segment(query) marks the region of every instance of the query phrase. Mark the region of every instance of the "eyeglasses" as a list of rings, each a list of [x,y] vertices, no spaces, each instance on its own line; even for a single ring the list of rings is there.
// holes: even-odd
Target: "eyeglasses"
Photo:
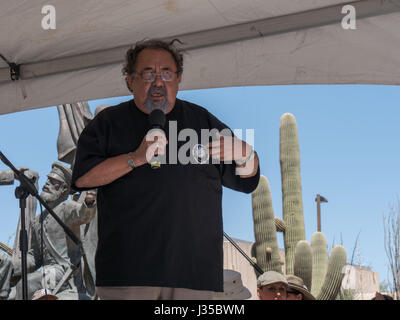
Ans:
[[[156,78],[159,75],[161,77],[162,81],[165,81],[166,82],[174,80],[179,72],[174,72],[167,70],[158,73],[151,71],[134,72],[133,73],[133,74],[137,73],[136,74],[140,75],[141,79],[145,82],[154,82]]]
[[[296,291],[295,291],[287,291],[287,294],[293,294],[296,295],[300,293]]]

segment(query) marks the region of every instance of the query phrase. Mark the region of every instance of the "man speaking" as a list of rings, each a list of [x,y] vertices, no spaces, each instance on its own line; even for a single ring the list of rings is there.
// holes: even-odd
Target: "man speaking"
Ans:
[[[79,139],[72,181],[73,188],[81,190],[98,188],[98,244],[95,261],[96,271],[96,291],[101,299],[211,299],[214,293],[223,291],[223,263],[222,186],[250,194],[257,186],[260,173],[257,155],[251,146],[232,135],[220,134],[220,130],[231,132],[224,124],[202,107],[176,98],[183,73],[183,52],[171,43],[155,40],[141,41],[126,53],[126,64],[123,70],[128,88],[133,93],[134,99],[103,110],[84,129]],[[184,147],[184,141],[176,141],[176,133],[169,132],[168,123],[174,123],[178,133],[189,129],[200,137],[205,129],[219,131],[204,145],[185,148],[186,152],[179,152],[174,163],[163,162],[157,170],[150,165],[152,157],[172,156],[167,144],[176,144],[176,151]],[[156,109],[164,112],[166,121],[163,130],[153,130],[148,117]],[[201,162],[191,161],[180,161],[185,156],[204,156],[204,151],[208,154]]]

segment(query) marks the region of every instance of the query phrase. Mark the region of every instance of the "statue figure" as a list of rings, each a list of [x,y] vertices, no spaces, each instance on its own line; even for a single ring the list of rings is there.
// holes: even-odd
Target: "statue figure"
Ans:
[[[73,166],[77,143],[80,134],[84,128],[93,118],[89,106],[87,102],[80,102],[76,103],[57,106],[60,120],[59,134],[57,142],[58,158],[60,160],[71,164],[71,170]],[[84,250],[86,252],[88,272],[84,274],[88,274],[95,280],[95,274],[94,259],[97,246],[97,213],[89,224],[81,226],[81,239]],[[74,196],[76,201],[82,203],[86,197],[87,193],[91,194],[91,190],[80,194],[75,194]],[[105,104],[97,106],[94,112],[94,118],[100,112],[110,106]]]
[[[21,262],[21,256],[19,236],[21,227],[21,222],[19,217],[13,249],[7,250],[8,256],[0,256],[0,300],[7,298],[10,289],[13,270],[13,264]],[[28,250],[31,245],[31,224],[35,217],[36,213],[37,201],[33,196],[29,195],[26,200],[25,219],[25,223],[28,240]],[[0,185],[12,185],[17,177],[12,170],[0,170]],[[19,170],[30,179],[35,178],[34,184],[37,189],[38,185],[39,176],[37,172],[24,168],[20,168]]]
[[[93,282],[92,277],[85,277],[84,270],[88,269],[87,262],[80,264],[82,254],[78,246],[72,241],[53,217],[46,211],[36,216],[32,223],[31,246],[27,256],[28,280],[28,296],[30,300],[35,292],[44,288],[63,299],[90,299],[90,295],[94,295],[94,283],[86,283],[89,281]],[[67,200],[70,193],[71,170],[59,162],[54,162],[45,184],[42,189],[41,197],[45,200],[57,215],[74,233],[77,237],[81,239],[81,226],[89,223],[94,217],[96,213],[95,198],[96,192],[86,192],[85,198],[81,203],[73,200]],[[15,287],[10,288],[8,299],[22,299],[22,280],[19,280]],[[3,279],[3,271],[9,277],[11,259],[6,256],[6,258],[0,258],[0,279]],[[10,283],[17,277],[21,275],[21,268],[20,261],[15,261],[12,265],[12,275]],[[78,264],[80,269],[75,270]],[[89,288],[90,294],[86,294]]]
[[[57,106],[60,121],[59,132],[57,143],[58,157],[59,160],[67,163],[73,165],[76,149],[77,142],[81,132],[87,124],[93,117],[87,102],[75,102],[77,103],[67,104]]]
[[[27,233],[28,241],[28,249],[30,248],[31,242],[31,225],[34,218],[36,214],[37,202],[35,197],[29,195],[26,200],[25,219],[25,224]],[[21,226],[20,216],[19,218],[16,233],[16,235],[13,247],[12,260],[14,264],[21,260],[20,241],[19,237]],[[12,170],[0,170],[0,185],[12,185],[15,179],[18,179],[18,175],[17,177]],[[35,171],[31,170],[27,168],[19,168],[19,172],[20,171],[29,179],[34,181],[34,185],[37,190],[38,186],[39,174]]]
[[[42,191],[41,196],[70,229],[80,238],[85,255],[83,259],[78,247],[71,241],[51,215],[46,211],[35,217],[37,202],[35,198],[31,196],[27,197],[26,226],[28,234],[28,281],[28,296],[30,300],[35,292],[40,292],[44,288],[48,288],[50,292],[45,295],[54,294],[60,299],[77,299],[94,297],[95,292],[94,281],[95,277],[94,258],[97,245],[97,211],[95,206],[96,190],[91,190],[73,195],[73,200],[67,200],[70,186],[71,170],[57,161],[52,165],[52,170]],[[73,167],[77,143],[80,133],[93,117],[87,101],[57,106],[60,124],[57,142],[58,159],[69,164]],[[19,247],[19,238],[20,222],[18,223],[12,256],[0,255],[0,299],[22,299],[22,283],[20,279],[20,271],[21,258]],[[11,170],[0,171],[0,185],[12,184],[16,178]],[[22,167],[21,169],[28,178],[36,177],[35,185],[38,189],[38,173]],[[43,262],[41,258],[41,219],[43,220]],[[80,260],[84,260],[80,265],[80,271],[72,275],[74,267]],[[95,116],[109,105],[101,105],[96,108],[94,115]],[[37,270],[42,266],[42,270]],[[64,189],[68,188],[68,192]]]
[[[81,239],[84,250],[86,252],[88,272],[83,274],[89,274],[94,280],[96,275],[95,268],[95,254],[97,247],[98,238],[97,217],[97,207],[96,210],[96,214],[89,224],[81,226]],[[99,113],[106,108],[110,107],[109,105],[103,104],[95,108],[94,114],[94,118]],[[77,201],[82,202],[85,197],[85,192],[83,192]],[[90,193],[94,191],[89,191],[86,191],[86,193]]]
[[[12,260],[10,255],[0,255],[0,300],[4,300],[8,298],[10,290],[11,276],[12,278],[13,271],[13,267]]]
[[[100,106],[96,107],[94,114],[95,118],[96,117],[98,113],[99,113],[103,110],[109,107],[109,105],[104,104],[102,105],[98,105]]]

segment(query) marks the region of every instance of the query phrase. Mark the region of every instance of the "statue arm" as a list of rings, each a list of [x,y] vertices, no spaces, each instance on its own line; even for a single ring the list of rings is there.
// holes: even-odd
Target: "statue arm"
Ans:
[[[74,207],[71,209],[66,208],[68,217],[67,220],[68,225],[81,225],[89,223],[94,217],[96,213],[97,206],[95,201],[91,202],[87,202],[86,200],[82,203],[75,202],[68,204]]]
[[[11,185],[15,182],[13,181],[18,178],[14,173],[12,170],[0,170],[0,185]],[[37,182],[39,178],[39,174],[35,171],[31,170],[27,168],[19,168],[18,170],[24,173],[24,175],[31,179],[35,176],[35,185],[37,189]]]
[[[0,185],[12,185],[14,182],[14,172],[11,170],[0,170]]]

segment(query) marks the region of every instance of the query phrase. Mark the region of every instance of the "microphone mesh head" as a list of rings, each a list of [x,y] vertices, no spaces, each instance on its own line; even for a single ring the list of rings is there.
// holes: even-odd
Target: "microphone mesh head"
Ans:
[[[149,118],[150,125],[153,127],[164,127],[166,121],[166,117],[164,112],[163,111],[159,109],[155,109],[150,113]]]

